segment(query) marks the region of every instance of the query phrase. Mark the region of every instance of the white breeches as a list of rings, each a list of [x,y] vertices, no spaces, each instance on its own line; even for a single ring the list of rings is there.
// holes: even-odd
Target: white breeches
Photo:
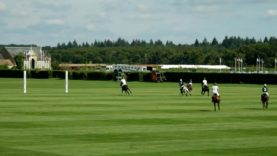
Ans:
[[[219,95],[218,91],[213,91],[213,94],[216,94],[218,97]]]

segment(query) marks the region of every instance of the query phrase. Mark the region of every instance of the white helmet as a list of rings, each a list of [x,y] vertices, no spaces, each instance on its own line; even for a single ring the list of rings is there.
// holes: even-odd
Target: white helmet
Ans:
[[[267,85],[268,84],[264,84],[265,88]]]

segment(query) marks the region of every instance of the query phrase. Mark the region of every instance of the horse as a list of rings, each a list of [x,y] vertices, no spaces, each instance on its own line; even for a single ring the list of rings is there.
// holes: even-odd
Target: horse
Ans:
[[[182,95],[184,95],[185,93],[186,96],[191,95],[189,89],[184,85],[182,85],[180,89]]]
[[[202,85],[202,86],[201,94],[204,95],[205,93],[206,91],[208,96],[209,96],[209,87],[205,85]]]
[[[216,104],[218,107],[218,111],[220,111],[220,96],[217,96],[217,94],[214,94],[212,97],[212,101],[214,105],[214,111],[216,111]]]
[[[128,86],[129,85],[125,85],[121,87],[122,89],[122,95],[124,92],[127,96],[128,95],[132,94],[132,92]]]
[[[124,91],[126,95],[130,95],[132,92],[128,86],[129,85],[123,85],[121,81],[120,85],[122,90],[122,95]]]
[[[190,93],[192,90],[192,85],[191,84],[187,84],[186,86]]]
[[[268,105],[269,97],[267,94],[262,94],[261,96],[262,106],[263,104],[263,109],[268,109]]]

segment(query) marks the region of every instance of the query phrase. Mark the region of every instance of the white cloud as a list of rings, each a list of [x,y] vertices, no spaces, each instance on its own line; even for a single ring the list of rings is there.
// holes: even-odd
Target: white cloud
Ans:
[[[220,7],[216,5],[196,5],[195,7],[194,5],[194,10],[198,12],[216,12]]]
[[[277,9],[271,9],[267,11],[267,15],[270,16],[277,16]]]
[[[64,23],[64,20],[60,19],[49,19],[51,20],[46,20],[46,23],[50,25],[64,25],[65,21]]]
[[[142,4],[139,4],[136,6],[139,12],[146,12],[147,11],[147,7],[146,6]]]
[[[91,23],[87,25],[87,30],[91,32],[94,32],[96,30],[96,26],[93,24]]]
[[[0,2],[0,11],[5,11],[7,8],[6,4],[2,2]]]
[[[62,41],[66,41],[74,39],[82,41],[100,40],[107,38],[115,39],[121,37],[131,40],[135,38],[150,39],[160,39],[178,41],[185,43],[189,41],[193,41],[197,38],[225,37],[226,35],[239,34],[246,34],[242,30],[249,25],[259,25],[272,26],[270,29],[264,30],[262,26],[247,30],[251,36],[262,34],[276,35],[275,20],[260,21],[265,16],[272,18],[277,17],[277,0],[178,0],[125,0],[123,3],[122,0],[66,0],[49,0],[45,1],[41,0],[30,0],[26,1],[12,0],[0,0],[0,13],[1,25],[0,33],[3,37],[2,43],[8,43],[7,37],[10,36],[9,42],[21,43],[21,38],[29,38],[35,42],[42,36],[45,36],[44,40],[38,42],[50,43],[54,45],[58,42]],[[52,34],[58,36],[54,41]],[[221,25],[227,23],[225,26]],[[87,35],[89,33],[94,35]]]

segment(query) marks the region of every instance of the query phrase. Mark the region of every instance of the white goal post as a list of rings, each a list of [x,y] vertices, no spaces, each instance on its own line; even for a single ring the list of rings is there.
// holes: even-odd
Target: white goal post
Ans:
[[[23,72],[23,93],[26,94],[27,92],[27,73],[25,69]],[[68,71],[65,71],[65,93],[68,93]]]

